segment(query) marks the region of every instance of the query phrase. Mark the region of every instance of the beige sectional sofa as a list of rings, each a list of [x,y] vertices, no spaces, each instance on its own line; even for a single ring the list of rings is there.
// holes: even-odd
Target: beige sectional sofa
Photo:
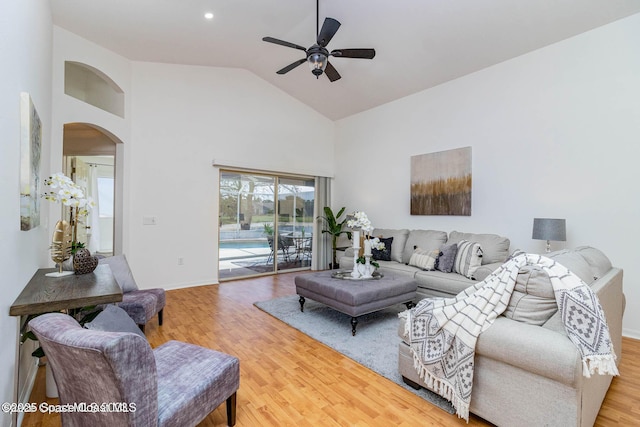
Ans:
[[[590,378],[583,377],[580,354],[567,336],[558,312],[553,289],[547,275],[539,268],[528,266],[520,270],[509,306],[478,339],[476,349],[474,379],[470,411],[497,426],[592,426],[612,380],[611,376],[594,375]],[[419,297],[452,297],[475,281],[455,272],[427,271],[408,264],[414,249],[434,250],[462,240],[478,241],[482,249],[482,263],[473,275],[476,280],[483,280],[509,257],[509,239],[492,234],[477,234],[423,230],[377,229],[371,234],[385,238],[392,237],[390,261],[379,261],[382,273],[388,270],[413,276],[417,282]],[[547,255],[577,275],[591,287],[597,295],[604,310],[609,328],[614,350],[619,360],[621,354],[622,320],[625,303],[622,284],[623,274],[621,269],[613,267],[606,255],[593,247],[581,247],[573,250],[561,250]],[[399,321],[399,371],[408,384],[418,387],[422,384],[414,367],[412,355],[403,335],[405,325]],[[350,247],[340,259],[340,268],[351,269],[353,264],[353,251]]]
[[[457,294],[477,281],[485,278],[502,264],[508,258],[510,242],[508,238],[492,234],[465,233],[453,231],[448,234],[443,231],[427,230],[388,229],[376,228],[371,234],[376,237],[392,238],[391,247],[390,261],[378,261],[382,272],[388,270],[413,276],[418,284],[417,294],[421,298],[438,296],[445,297]],[[425,251],[438,250],[445,246],[460,242],[462,240],[472,241],[480,243],[483,252],[481,266],[475,272],[473,280],[455,272],[447,273],[438,270],[426,271],[408,264],[416,247]],[[340,269],[353,269],[353,248],[348,248],[339,260]]]
[[[593,426],[612,379],[612,376],[594,375],[589,378],[583,377],[581,356],[567,336],[556,305],[551,284],[543,271],[532,266],[521,270],[509,306],[503,315],[498,317],[492,326],[479,336],[476,347],[474,379],[469,411],[499,426]],[[619,361],[621,353],[622,319],[625,302],[622,286],[623,271],[613,267],[607,257],[596,248],[581,247],[574,250],[559,251],[548,255],[567,267],[589,285],[597,295],[605,313],[614,349]],[[414,367],[412,355],[403,335],[405,325],[401,325],[398,332],[401,338],[399,346],[399,371],[408,384],[418,386],[421,382]]]

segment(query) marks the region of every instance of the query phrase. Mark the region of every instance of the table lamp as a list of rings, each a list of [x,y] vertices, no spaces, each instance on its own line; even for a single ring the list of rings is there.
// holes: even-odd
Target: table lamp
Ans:
[[[532,238],[538,240],[546,240],[546,252],[548,253],[551,251],[550,246],[550,241],[566,241],[566,223],[565,219],[541,218],[534,218]]]

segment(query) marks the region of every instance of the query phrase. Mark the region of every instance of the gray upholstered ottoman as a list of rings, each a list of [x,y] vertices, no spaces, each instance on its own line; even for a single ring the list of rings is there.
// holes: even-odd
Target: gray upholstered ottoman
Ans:
[[[416,297],[417,283],[411,278],[390,273],[386,273],[382,278],[366,280],[350,280],[331,277],[334,271],[324,271],[315,273],[300,275],[295,277],[296,292],[300,297],[300,310],[304,310],[305,297],[326,305],[338,311],[351,316],[352,335],[356,335],[357,317],[366,314],[374,312],[399,303],[405,303],[409,309],[413,306],[413,301]]]

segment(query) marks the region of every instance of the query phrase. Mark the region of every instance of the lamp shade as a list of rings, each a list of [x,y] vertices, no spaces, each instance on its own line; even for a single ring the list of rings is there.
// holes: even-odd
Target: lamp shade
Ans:
[[[565,219],[541,218],[534,218],[532,238],[537,240],[558,241],[566,241],[566,223]]]

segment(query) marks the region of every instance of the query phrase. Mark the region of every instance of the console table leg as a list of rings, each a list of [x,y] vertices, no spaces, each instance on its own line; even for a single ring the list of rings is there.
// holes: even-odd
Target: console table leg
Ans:
[[[351,319],[352,331],[352,336],[355,336],[356,334],[356,329],[358,322],[357,318],[356,317],[352,317]]]
[[[301,312],[303,312],[303,307],[305,302],[305,298],[302,296],[301,295],[299,299],[300,307]]]

